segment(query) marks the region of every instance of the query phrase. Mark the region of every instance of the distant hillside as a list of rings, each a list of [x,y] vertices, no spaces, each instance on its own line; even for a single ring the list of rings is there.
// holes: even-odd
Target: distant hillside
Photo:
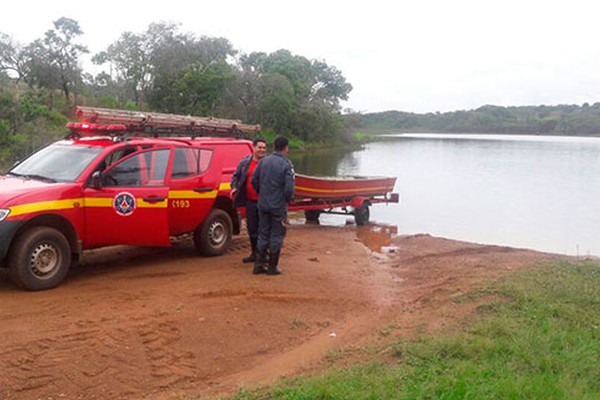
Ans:
[[[391,111],[363,114],[354,114],[347,116],[347,120],[352,129],[362,129],[366,131],[434,132],[447,133],[509,133],[563,135],[600,135],[600,103],[589,104],[585,103],[581,106],[575,105],[505,107],[486,105],[474,110],[439,113],[432,113],[420,114],[397,111]]]

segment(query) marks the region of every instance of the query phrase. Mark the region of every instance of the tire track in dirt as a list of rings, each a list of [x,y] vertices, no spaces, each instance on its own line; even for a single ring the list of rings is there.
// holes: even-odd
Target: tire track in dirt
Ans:
[[[81,320],[74,325],[88,326],[75,331],[46,338],[23,342],[9,350],[0,352],[0,367],[8,382],[0,388],[0,398],[5,398],[9,392],[18,393],[25,398],[36,398],[42,393],[80,393],[95,392],[120,396],[151,388],[163,388],[175,385],[195,375],[195,365],[193,353],[179,348],[180,331],[175,325],[177,321],[156,317],[156,321],[141,317],[131,325],[120,327],[113,323],[103,325],[101,321]],[[58,364],[68,364],[68,370],[60,374],[55,373]]]
[[[150,376],[153,381],[153,386],[163,388],[171,386],[191,377],[195,376],[194,356],[192,352],[176,350],[175,344],[180,340],[180,331],[175,325],[175,321],[169,320],[164,322],[145,324],[137,329],[141,344],[143,345],[145,354],[150,366]]]
[[[22,343],[7,351],[0,352],[0,368],[12,378],[12,383],[3,389],[11,389],[19,393],[23,393],[46,387],[61,387],[67,382],[63,382],[65,377],[58,376],[54,373],[54,366],[63,360],[70,359],[72,354],[77,354],[84,359],[90,354],[94,354],[98,346],[94,344],[99,335],[100,329],[86,329]],[[76,363],[72,369],[77,370]]]
[[[240,290],[222,290],[218,291],[212,291],[192,294],[193,297],[197,297],[203,299],[232,298],[258,299],[269,300],[277,302],[320,302],[331,301],[332,297],[308,295],[300,293],[280,292],[248,291]]]

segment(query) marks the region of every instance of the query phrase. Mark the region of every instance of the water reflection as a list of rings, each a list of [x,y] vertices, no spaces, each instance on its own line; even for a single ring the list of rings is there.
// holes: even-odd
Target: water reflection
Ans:
[[[381,252],[382,248],[391,246],[393,237],[398,234],[398,229],[396,225],[374,223],[357,227],[357,239],[371,250],[377,252]]]
[[[328,149],[326,150],[319,150],[310,152],[290,152],[289,157],[293,163],[295,171],[302,174],[318,176],[338,176],[338,165],[350,154],[351,154],[357,150],[341,149]]]
[[[376,222],[371,222],[362,226],[356,226],[356,239],[372,251],[376,252],[380,252],[387,247],[394,247],[392,240],[398,233],[398,228],[396,225]],[[336,215],[328,214],[324,213],[320,215],[319,219],[315,221],[307,221],[304,217],[304,211],[289,212],[288,218],[289,223],[293,225],[314,225],[335,226],[339,227],[346,226],[355,226],[354,217],[350,216]]]

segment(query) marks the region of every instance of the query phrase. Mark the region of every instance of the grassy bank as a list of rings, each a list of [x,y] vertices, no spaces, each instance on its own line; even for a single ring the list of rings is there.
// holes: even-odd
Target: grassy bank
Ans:
[[[393,340],[385,350],[373,354],[392,354],[392,358],[372,355],[372,362],[346,369],[333,370],[319,377],[308,379],[300,378],[284,382],[268,390],[245,390],[234,396],[234,400],[267,399],[529,399],[600,399],[600,263],[573,264],[561,263],[543,268],[518,272],[484,289],[472,293],[456,301],[473,301],[488,299],[477,310],[472,322],[460,332],[445,336],[425,337],[417,341]]]

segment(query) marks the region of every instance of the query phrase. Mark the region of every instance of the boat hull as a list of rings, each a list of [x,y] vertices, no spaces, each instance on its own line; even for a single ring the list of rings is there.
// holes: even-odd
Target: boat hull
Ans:
[[[350,198],[360,196],[370,197],[371,196],[380,196],[393,191],[396,179],[395,177],[356,177],[352,176],[338,177],[318,177],[296,174],[295,179],[295,198]]]

